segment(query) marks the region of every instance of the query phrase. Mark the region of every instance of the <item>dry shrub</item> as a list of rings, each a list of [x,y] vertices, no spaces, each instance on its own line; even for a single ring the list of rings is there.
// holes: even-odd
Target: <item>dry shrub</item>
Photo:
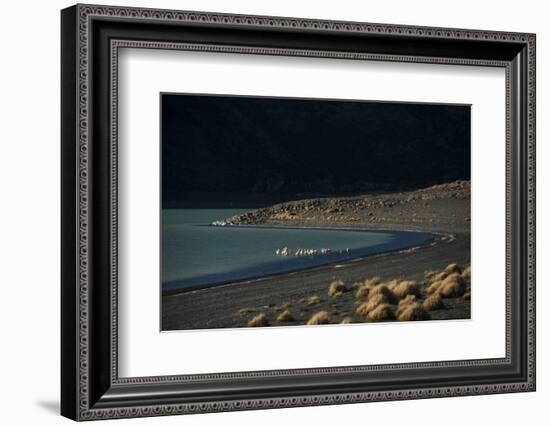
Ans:
[[[283,311],[287,310],[291,305],[290,303],[283,303],[282,305],[278,306],[277,306],[273,308],[276,312]]]
[[[407,295],[406,297],[399,301],[399,306],[403,306],[410,303],[416,302],[417,298],[416,295],[410,294],[412,295]]]
[[[461,275],[457,273],[453,273],[443,280],[441,285],[438,290],[438,292],[442,297],[451,298],[455,297],[459,297],[463,295],[465,291],[465,282]]]
[[[321,298],[319,296],[315,295],[313,296],[311,296],[306,299],[306,303],[309,305],[317,304],[321,302]]]
[[[431,283],[444,280],[449,274],[447,272],[443,271],[439,273],[438,273],[432,277],[430,281]]]
[[[461,267],[458,264],[454,263],[453,264],[449,264],[444,270],[448,275],[452,275],[450,274],[456,273],[460,274],[462,271]]]
[[[416,303],[417,299],[415,295],[409,295],[402,299],[399,303],[396,311],[396,315],[399,316],[400,314],[409,304]]]
[[[289,310],[285,310],[277,316],[276,320],[279,322],[286,322],[295,321],[294,317],[291,314]]]
[[[462,297],[461,299],[464,301],[469,301],[471,300],[471,296],[470,292],[466,292]]]
[[[328,295],[329,297],[333,297],[337,295],[340,295],[346,291],[346,286],[345,286],[343,281],[340,280],[336,280],[331,283],[328,290]]]
[[[396,279],[389,281],[385,283],[384,283],[389,289],[393,291],[399,284],[399,281]]]
[[[329,324],[331,319],[331,318],[328,312],[323,310],[316,313],[308,320],[307,325],[314,325]]]
[[[341,321],[340,324],[348,324],[352,323],[352,318],[349,316],[344,317]]]
[[[361,317],[365,319],[369,311],[368,307],[368,303],[362,303],[356,310],[356,314]]]
[[[456,282],[450,282],[442,285],[439,290],[439,294],[443,297],[448,298],[454,298],[459,297],[464,294],[464,289],[461,285]]]
[[[414,321],[429,320],[430,317],[427,311],[425,311],[419,303],[412,303],[405,306],[405,307],[400,313],[397,318],[400,321]]]
[[[356,292],[356,298],[362,300],[363,300],[367,299],[370,291],[370,288],[364,285],[363,285],[359,287]]]
[[[257,315],[248,321],[246,326],[249,327],[260,327],[269,326],[269,322],[265,314],[261,313],[261,314]]]
[[[425,271],[424,274],[424,278],[426,281],[430,281],[436,274],[438,272],[430,270],[432,271]]]
[[[392,289],[394,293],[399,299],[403,299],[407,296],[412,295],[419,297],[421,296],[421,288],[416,281],[401,281]]]
[[[444,303],[440,295],[436,293],[435,293],[430,296],[424,300],[422,304],[422,308],[428,311],[444,309],[445,307]]]
[[[364,281],[363,285],[369,288],[372,288],[376,286],[381,283],[381,279],[379,276],[375,276],[367,279]]]
[[[427,288],[426,293],[429,295],[433,294],[437,292],[441,286],[443,281],[439,280],[441,281],[436,281],[431,283],[429,287]]]
[[[471,278],[471,266],[468,266],[463,270],[461,275],[463,279],[470,280]]]
[[[395,314],[393,309],[390,305],[386,304],[381,304],[372,310],[367,314],[367,321],[374,322],[394,320],[396,319]]]
[[[374,297],[380,294],[384,296],[385,296],[388,301],[388,303],[395,304],[398,302],[398,299],[391,289],[385,284],[379,284],[370,290],[369,295],[369,300],[373,297]]]
[[[368,302],[362,304],[357,308],[356,313],[359,317],[366,318],[369,312],[374,309],[378,306],[382,304],[389,304],[388,299],[382,294],[380,293],[373,296],[370,296]]]

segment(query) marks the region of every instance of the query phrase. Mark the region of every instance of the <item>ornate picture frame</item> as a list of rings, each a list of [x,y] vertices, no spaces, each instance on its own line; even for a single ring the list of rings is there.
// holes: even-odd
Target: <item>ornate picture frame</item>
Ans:
[[[316,20],[88,5],[77,5],[61,11],[62,98],[62,267],[61,300],[62,339],[61,414],[75,420],[152,416],[315,405],[535,391],[535,34]],[[144,377],[119,377],[118,370],[117,264],[118,254],[117,118],[118,50],[124,47],[360,60],[501,67],[506,71],[506,343],[506,354],[504,358],[262,371]]]

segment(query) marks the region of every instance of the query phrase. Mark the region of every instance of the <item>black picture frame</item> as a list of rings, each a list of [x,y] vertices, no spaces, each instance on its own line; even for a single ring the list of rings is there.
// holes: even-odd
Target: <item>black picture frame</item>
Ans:
[[[76,5],[61,11],[61,101],[62,220],[61,345],[61,414],[75,420],[83,420],[239,410],[529,391],[535,391],[535,34],[518,33],[255,16],[86,5]],[[293,55],[350,59],[494,66],[506,68],[507,201],[506,224],[506,354],[505,358],[402,364],[210,374],[206,375],[119,378],[117,352],[117,215],[116,123],[117,49],[121,47],[210,50],[273,55]]]

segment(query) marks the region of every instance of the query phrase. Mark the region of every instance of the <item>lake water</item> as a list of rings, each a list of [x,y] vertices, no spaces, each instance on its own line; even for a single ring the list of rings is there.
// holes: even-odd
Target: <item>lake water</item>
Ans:
[[[303,269],[354,258],[421,244],[431,238],[429,234],[413,232],[400,232],[318,229],[251,227],[229,227],[209,226],[213,221],[222,219],[244,212],[245,210],[211,209],[170,209],[162,211],[162,282],[163,290],[169,290],[202,287],[250,278]],[[281,247],[312,249],[330,248],[332,252],[326,255],[304,256],[279,256],[274,252]]]

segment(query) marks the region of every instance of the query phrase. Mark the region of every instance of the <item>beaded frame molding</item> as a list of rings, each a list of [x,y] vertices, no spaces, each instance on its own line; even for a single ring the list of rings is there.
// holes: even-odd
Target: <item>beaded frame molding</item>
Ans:
[[[528,391],[535,391],[535,35],[531,34],[255,16],[88,5],[78,5],[62,10],[62,301],[61,414],[75,420],[85,420],[286,407]],[[408,62],[505,68],[506,78],[506,352],[505,358],[419,363],[354,366],[212,374],[122,378],[118,376],[117,270],[118,188],[117,181],[118,53],[121,48],[180,50],[285,56],[302,56],[349,60]]]

